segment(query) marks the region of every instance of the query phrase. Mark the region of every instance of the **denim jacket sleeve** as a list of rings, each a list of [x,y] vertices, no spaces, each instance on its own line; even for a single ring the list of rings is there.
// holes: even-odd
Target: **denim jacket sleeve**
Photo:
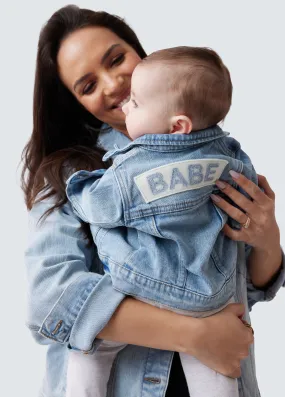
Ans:
[[[247,288],[248,298],[249,310],[251,310],[253,305],[258,302],[269,301],[273,299],[278,291],[282,286],[285,287],[285,258],[283,250],[282,252],[282,262],[280,270],[276,276],[272,281],[266,288],[262,289],[256,288],[252,283],[248,274],[247,275]],[[243,161],[244,167],[243,172],[246,177],[252,181],[257,184],[257,176],[253,166],[249,158],[244,151],[240,149],[237,154],[237,158]],[[251,250],[250,246],[246,245],[246,257],[248,258],[250,254]]]
[[[28,245],[25,256],[28,282],[28,326],[36,340],[42,344],[48,344],[52,342],[67,344],[69,348],[86,352],[92,352],[96,346],[95,337],[105,326],[124,297],[124,295],[113,288],[109,276],[100,274],[100,266],[97,274],[89,271],[96,259],[94,246],[89,247],[81,229],[81,221],[75,216],[69,203],[51,213],[46,219],[40,221],[41,217],[52,205],[51,200],[45,200],[36,204],[29,213],[30,231]]]
[[[252,283],[248,274],[247,275],[247,290],[249,310],[251,310],[253,305],[258,302],[269,301],[273,299],[281,287],[285,287],[285,256],[282,250],[282,260],[281,267],[278,273],[267,287],[263,289],[256,288]],[[249,255],[250,250],[248,250]]]
[[[66,191],[68,199],[71,203],[76,214],[84,221],[88,223],[93,224],[107,228],[112,228],[124,225],[123,208],[123,202],[119,186],[112,168],[111,166],[108,170],[84,171],[79,171],[74,174],[68,179]]]

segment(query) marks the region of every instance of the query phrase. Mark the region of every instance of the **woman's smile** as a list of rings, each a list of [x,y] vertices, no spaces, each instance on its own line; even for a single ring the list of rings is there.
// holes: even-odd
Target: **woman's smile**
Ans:
[[[114,102],[111,108],[113,109],[117,109],[122,110],[123,105],[129,101],[130,97],[130,88],[129,88],[123,92]]]

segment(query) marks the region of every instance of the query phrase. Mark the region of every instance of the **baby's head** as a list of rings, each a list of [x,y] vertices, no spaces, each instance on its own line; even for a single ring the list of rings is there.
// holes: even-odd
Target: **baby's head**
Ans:
[[[190,47],[183,46],[166,49],[154,52],[142,61],[135,69],[132,76],[130,101],[122,107],[126,117],[126,124],[129,135],[133,140],[144,134],[156,134],[179,133],[185,134],[210,127],[223,120],[230,109],[232,94],[232,85],[230,75],[228,70],[217,53],[208,48]]]

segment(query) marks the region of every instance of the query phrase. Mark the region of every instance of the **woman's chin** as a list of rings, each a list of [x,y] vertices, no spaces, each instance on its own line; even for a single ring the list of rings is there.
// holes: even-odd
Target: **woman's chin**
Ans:
[[[117,108],[112,109],[109,114],[110,114],[110,118],[111,116],[114,121],[117,119],[118,122],[122,121],[121,120],[125,121],[125,117],[126,117],[123,111],[122,112],[122,108],[117,107]]]
[[[125,127],[125,122],[126,116],[122,110],[122,108],[116,108],[114,109],[113,109],[110,115],[112,118],[113,123],[119,124],[121,125],[122,123]]]
[[[125,120],[125,116],[123,112],[120,113],[122,113],[121,117],[112,117],[112,120],[111,118],[107,121],[108,120],[104,121],[113,128],[119,131],[124,133],[124,135],[127,131]]]

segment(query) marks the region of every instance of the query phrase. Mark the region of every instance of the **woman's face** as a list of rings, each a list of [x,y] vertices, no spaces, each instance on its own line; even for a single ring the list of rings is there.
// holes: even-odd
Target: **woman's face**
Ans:
[[[62,43],[59,50],[57,59],[60,78],[65,85],[85,108],[98,119],[123,132],[126,133],[125,119],[125,115],[122,110],[122,106],[129,100],[132,72],[141,59],[133,48],[111,31],[105,28],[99,27],[88,27],[76,31],[70,34]]]

